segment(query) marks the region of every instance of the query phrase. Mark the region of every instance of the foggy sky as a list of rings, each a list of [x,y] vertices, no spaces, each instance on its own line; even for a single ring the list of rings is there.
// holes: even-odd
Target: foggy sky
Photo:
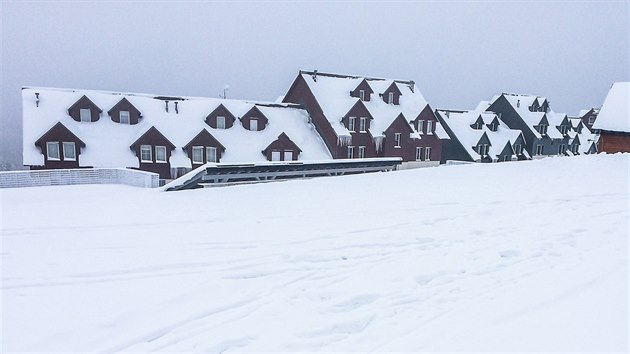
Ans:
[[[486,1],[348,2],[143,2],[62,2],[58,1],[12,2],[0,0],[1,22],[1,60],[0,161],[21,165],[21,86],[44,86],[196,96],[217,97],[228,84],[228,98],[274,100],[285,93],[300,69],[414,80],[433,108],[473,109],[480,102],[502,92],[528,93],[548,97],[554,111],[575,114],[582,108],[600,107],[613,81],[629,81],[629,1],[528,1],[508,2]]]

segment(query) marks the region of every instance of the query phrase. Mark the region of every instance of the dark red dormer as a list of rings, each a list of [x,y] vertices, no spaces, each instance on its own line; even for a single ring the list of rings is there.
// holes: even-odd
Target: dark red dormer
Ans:
[[[35,146],[39,147],[44,157],[44,167],[52,169],[67,168],[79,168],[79,156],[81,152],[81,148],[85,148],[86,144],[60,122],[58,122],[38,139],[35,142]]]
[[[232,127],[236,119],[234,115],[221,103],[217,108],[212,111],[205,119],[206,124],[215,129],[228,129]]]
[[[346,114],[342,119],[342,122],[347,129],[352,133],[364,133],[370,130],[370,123],[373,118],[367,108],[360,99],[353,106]]]
[[[135,153],[139,161],[139,169],[160,174],[160,179],[167,179],[171,177],[170,168],[170,160],[171,152],[175,149],[175,145],[169,141],[166,137],[153,126],[152,126],[139,138],[135,142],[130,145],[130,149]]]
[[[100,118],[100,114],[103,111],[84,94],[80,99],[75,102],[72,106],[68,108],[68,113],[75,121],[84,122],[96,122]]]
[[[111,120],[117,123],[134,125],[137,124],[142,116],[140,111],[132,104],[124,97],[108,111],[108,114],[111,118]]]
[[[251,109],[240,118],[242,124],[245,129],[253,131],[260,131],[265,129],[268,122],[267,118],[260,110],[257,106],[253,106]]]
[[[182,148],[191,161],[193,169],[201,165],[207,163],[213,163],[220,162],[222,155],[226,150],[224,146],[205,129],[203,129],[200,133],[195,136],[191,141]]]
[[[393,83],[381,94],[383,101],[389,104],[399,105],[399,101],[402,94],[395,82],[391,82]]]
[[[268,161],[294,161],[298,160],[298,156],[302,151],[283,131],[278,137],[278,138],[265,148],[261,153],[266,157]]]
[[[363,79],[356,88],[352,91],[350,91],[350,96],[358,98],[363,101],[370,101],[371,97],[371,96],[374,92],[370,86],[366,79]]]

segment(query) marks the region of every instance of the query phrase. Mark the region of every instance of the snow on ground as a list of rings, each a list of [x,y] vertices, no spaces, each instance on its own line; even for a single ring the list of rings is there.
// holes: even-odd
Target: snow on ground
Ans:
[[[177,192],[162,192],[123,186],[74,186],[0,190],[2,210],[2,352],[289,352],[628,352],[628,181],[630,154],[548,158],[524,162],[466,165]]]

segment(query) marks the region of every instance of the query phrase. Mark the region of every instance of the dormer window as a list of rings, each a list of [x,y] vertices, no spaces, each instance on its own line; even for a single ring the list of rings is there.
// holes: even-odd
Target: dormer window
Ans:
[[[393,92],[389,92],[388,95],[388,102],[386,103],[390,104],[393,104],[394,102],[394,94]]]
[[[355,127],[356,119],[355,117],[349,117],[348,122],[348,130],[354,133],[356,126]]]
[[[359,93],[359,97],[361,101],[365,101],[365,90],[360,90]]]
[[[432,135],[433,133],[433,122],[432,120],[428,120],[427,123],[427,133],[428,135]]]
[[[123,124],[130,124],[130,116],[129,111],[119,111],[120,123]]]
[[[250,118],[250,123],[249,121],[250,126],[250,130],[253,131],[258,131],[258,119],[256,118]]]
[[[401,146],[401,133],[395,133],[394,136],[394,147],[396,148],[400,148]]]
[[[148,163],[152,163],[152,146],[150,145],[141,145],[140,149],[141,161],[141,162]]]
[[[59,143],[57,142],[46,142],[47,158],[48,160],[59,161],[60,159]]]
[[[65,161],[75,161],[76,159],[76,154],[75,143],[73,142],[63,142],[62,145],[63,146],[64,158]]]
[[[563,136],[566,136],[567,135],[568,127],[565,125],[561,126],[560,127],[560,131]]]
[[[541,135],[545,135],[547,134],[547,130],[548,126],[544,124],[540,124],[538,128],[539,132]]]
[[[80,110],[80,121],[83,122],[90,122],[92,121],[91,116],[91,109],[87,108],[83,108],[81,109]]]
[[[424,120],[418,120],[417,131],[422,134],[424,131]]]
[[[514,154],[517,155],[521,155],[522,153],[522,145],[518,144],[515,144],[514,147]]]
[[[588,124],[592,125],[592,123],[593,125],[596,117],[594,115],[590,115],[592,116],[589,116],[588,120]]]
[[[225,116],[217,116],[216,119],[217,125],[217,129],[226,129],[226,123]]]
[[[360,117],[360,132],[366,132],[367,130],[367,117]]]
[[[477,148],[478,148],[478,153],[483,157],[485,157],[488,153],[489,149],[489,145],[487,144],[479,144]]]

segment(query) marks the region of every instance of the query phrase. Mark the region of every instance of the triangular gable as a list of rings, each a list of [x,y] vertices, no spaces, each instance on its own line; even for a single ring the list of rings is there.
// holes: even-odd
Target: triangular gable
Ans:
[[[130,102],[124,97],[121,100],[113,106],[107,113],[111,116],[113,112],[115,112],[120,110],[122,110],[118,108],[121,106],[127,106],[124,108],[130,108],[136,112],[134,113],[140,114],[141,112]]]
[[[145,140],[150,139],[153,141],[157,140],[161,140],[162,143],[166,143],[170,148],[171,150],[175,149],[175,145],[169,140],[157,129],[153,126],[146,130],[137,140],[130,145],[130,148],[133,150],[136,146],[141,144]]]
[[[476,146],[484,144],[487,144],[488,146],[492,146],[491,142],[490,141],[489,137],[488,137],[486,132],[484,132],[477,143]]]
[[[546,114],[544,114],[541,119],[539,123],[538,122],[538,126],[543,125],[543,124],[549,126],[549,123],[547,119]]]
[[[383,94],[391,92],[398,93],[396,94],[402,95],[402,93],[398,87],[395,82],[391,82],[393,83],[385,90]]]
[[[41,147],[41,143],[44,142],[49,141],[57,136],[63,135],[65,134],[71,136],[72,140],[79,143],[81,147],[85,147],[87,145],[71,131],[64,125],[60,122],[58,122],[41,136],[40,138],[36,140],[34,144]]]
[[[268,119],[256,105],[254,105],[250,110],[241,117],[241,121],[245,119],[248,119],[252,117],[261,118],[263,118],[265,122],[265,125],[268,121]]]
[[[212,117],[221,115],[222,116],[228,117],[231,119],[232,123],[235,121],[235,117],[223,104],[219,104],[213,111],[206,116],[206,121]]]
[[[181,149],[187,151],[189,147],[198,145],[211,146],[216,146],[220,147],[225,152],[225,148],[208,130],[204,128],[192,139]]]
[[[290,139],[286,133],[282,132],[278,137],[277,139],[272,142],[263,150],[263,154],[265,154],[266,155],[268,150],[273,148],[278,145],[284,146],[288,145],[293,147],[294,149],[300,153],[303,151]]]
[[[483,119],[481,115],[480,114],[474,123],[469,126],[474,129],[479,130],[483,128],[484,123]]]
[[[370,119],[374,119],[373,117],[363,102],[364,101],[358,100],[352,107],[344,116],[344,119],[352,116],[353,117],[357,117],[361,116],[363,117],[367,117]]]
[[[83,108],[87,107],[91,107],[95,108],[100,112],[98,113],[102,113],[102,109],[99,107],[85,95],[83,95],[80,99],[76,101],[73,105],[68,108],[68,112],[78,107]]]
[[[508,141],[502,150],[499,154],[500,155],[513,155],[514,153],[512,146],[509,141]]]
[[[386,132],[392,130],[398,133],[401,132],[398,128],[402,128],[406,130],[409,134],[415,133],[409,124],[409,123],[405,117],[402,113],[400,113],[389,126],[385,131]]]

